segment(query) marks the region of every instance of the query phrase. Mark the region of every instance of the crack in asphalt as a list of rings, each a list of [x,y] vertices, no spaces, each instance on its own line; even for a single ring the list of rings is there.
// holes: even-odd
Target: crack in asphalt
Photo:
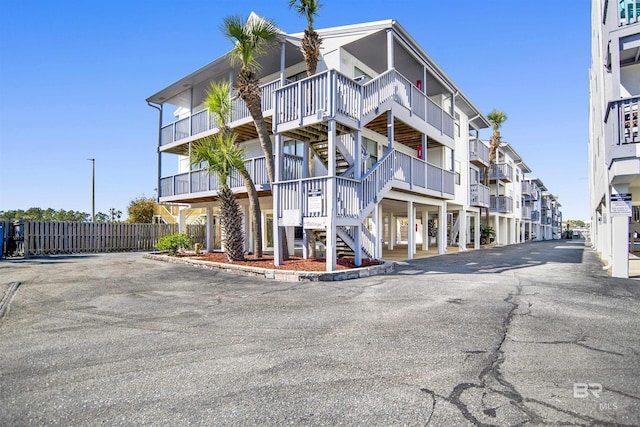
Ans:
[[[574,340],[568,340],[546,341],[535,341],[515,340],[512,342],[527,344],[557,345],[574,345],[590,350],[602,353],[624,357],[626,355],[614,351],[606,350],[587,345],[583,342],[588,338],[585,336],[583,336]]]
[[[516,425],[532,424],[537,425],[549,425],[542,416],[530,407],[527,403],[537,404],[574,418],[572,422],[566,425],[580,425],[627,426],[622,424],[604,421],[547,403],[536,399],[523,397],[511,383],[505,379],[499,369],[506,359],[502,348],[508,337],[511,324],[516,315],[520,316],[531,315],[530,307],[534,304],[527,302],[527,312],[519,313],[522,302],[518,300],[523,296],[523,287],[519,280],[515,293],[511,292],[503,301],[511,305],[502,322],[502,333],[501,338],[489,355],[487,363],[478,376],[479,383],[464,382],[456,385],[449,396],[443,396],[428,388],[424,387],[419,389],[433,398],[432,413],[426,425],[428,425],[433,415],[438,399],[445,401],[455,406],[463,417],[475,426],[482,427],[493,427],[500,424],[496,410],[502,406],[486,406],[484,399],[490,392],[508,398],[508,403],[520,411],[525,419]],[[479,409],[484,416],[495,418],[498,424],[489,424],[480,419],[463,400],[462,396],[464,392],[473,389],[481,389],[486,391],[482,395],[481,403],[483,407]],[[583,344],[587,337],[583,336],[571,341],[531,342],[541,344],[572,344],[596,351],[614,355],[623,356],[619,353],[596,348]],[[614,390],[606,389],[632,399],[640,400],[639,397]],[[582,421],[586,424],[577,424]],[[478,353],[476,351],[465,353]],[[495,381],[496,385],[490,384]]]

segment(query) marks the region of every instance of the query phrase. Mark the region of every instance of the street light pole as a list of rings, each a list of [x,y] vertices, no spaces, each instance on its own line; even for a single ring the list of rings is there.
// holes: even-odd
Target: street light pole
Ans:
[[[90,158],[86,160],[88,160],[92,162],[92,222],[95,222],[95,158]]]

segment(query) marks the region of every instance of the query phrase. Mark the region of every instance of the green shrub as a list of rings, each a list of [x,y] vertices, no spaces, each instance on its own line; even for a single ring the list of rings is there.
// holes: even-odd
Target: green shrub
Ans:
[[[162,251],[168,251],[170,255],[173,255],[180,249],[188,248],[190,245],[190,239],[188,235],[183,233],[174,234],[161,237],[156,244],[156,248]]]

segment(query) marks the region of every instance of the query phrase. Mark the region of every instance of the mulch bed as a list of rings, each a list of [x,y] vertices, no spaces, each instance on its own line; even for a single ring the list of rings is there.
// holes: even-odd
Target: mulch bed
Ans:
[[[251,255],[246,255],[244,261],[228,261],[226,254],[219,252],[203,253],[197,256],[193,253],[179,253],[175,256],[182,257],[187,257],[198,260],[255,267],[270,269],[300,271],[325,271],[326,267],[326,262],[325,258],[311,258],[307,259],[293,256],[286,260],[279,266],[273,265],[273,256],[269,255],[265,255],[261,258]],[[337,270],[347,270],[360,267],[355,266],[354,258],[337,258]],[[381,261],[375,260],[363,259],[361,267],[365,267],[382,264]]]

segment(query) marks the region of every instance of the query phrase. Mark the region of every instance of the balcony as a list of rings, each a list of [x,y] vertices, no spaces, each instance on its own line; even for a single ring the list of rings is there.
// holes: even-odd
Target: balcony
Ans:
[[[470,185],[470,205],[480,207],[488,207],[490,202],[490,189],[486,186],[482,184],[477,183]]]
[[[522,194],[525,195],[531,195],[534,190],[533,185],[530,181],[522,181],[521,190]]]
[[[531,218],[530,218],[532,222],[539,222],[540,220],[540,211],[534,210],[532,210],[531,213]]]
[[[168,176],[160,178],[160,185],[159,198],[173,198],[160,201],[175,201],[175,196],[181,196],[182,201],[195,197],[200,193],[213,192],[218,190],[220,183],[217,175],[208,173],[207,169],[200,169],[192,171]],[[245,160],[245,166],[257,188],[261,186],[268,186],[269,182],[267,177],[265,157],[259,157]],[[302,157],[285,154],[283,172],[286,179],[299,179],[302,175]],[[227,185],[233,190],[237,192],[244,191],[245,187],[243,179],[235,169],[228,178]]]
[[[485,167],[489,165],[490,151],[489,147],[484,144],[484,143],[477,139],[473,139],[469,141],[469,161],[474,164],[478,166]]]
[[[437,134],[447,136],[453,143],[454,133],[454,118],[396,70],[391,69],[363,84],[356,82],[333,69],[289,84],[275,91],[275,101],[274,128],[278,133],[324,121],[330,118],[336,118],[345,123],[359,128],[361,123],[373,119],[395,104],[405,108],[397,110],[401,119],[409,122],[429,124]]]
[[[532,216],[532,210],[530,206],[522,206],[521,211],[521,219],[528,220],[530,220]]]
[[[608,148],[606,161],[609,166],[612,160],[627,158],[640,157],[640,145],[637,145],[640,141],[638,121],[638,114],[640,107],[640,97],[633,97],[609,102],[605,119],[607,136],[609,134],[612,142]]]
[[[330,197],[327,193],[330,187],[327,183],[334,182],[336,215],[340,225],[358,226],[375,207],[380,199],[391,189],[398,189],[450,199],[455,198],[455,174],[451,172],[396,150],[390,150],[360,179],[337,176],[314,177],[277,182],[280,199],[277,213],[278,221],[283,222],[286,215],[287,225],[302,225],[304,217],[327,216],[326,203],[322,206],[320,212],[312,211],[308,198],[303,196],[314,190]]]
[[[510,182],[513,180],[513,170],[512,166],[506,163],[496,163],[491,165],[490,180],[500,180]]]
[[[513,198],[506,196],[490,196],[490,211],[501,213],[513,213]]]
[[[619,0],[620,14],[620,26],[630,25],[636,23],[640,22],[640,1],[636,0]]]
[[[188,138],[201,137],[214,132],[219,126],[216,117],[207,110],[201,110],[169,124],[162,126],[160,138],[160,145],[163,146],[184,140]],[[274,100],[273,95],[275,90],[280,87],[280,80],[276,80],[268,83],[261,86],[261,90],[263,114],[267,116],[272,114]],[[232,115],[230,123],[227,124],[232,127],[237,124],[252,119],[245,103],[238,97],[232,99]]]

